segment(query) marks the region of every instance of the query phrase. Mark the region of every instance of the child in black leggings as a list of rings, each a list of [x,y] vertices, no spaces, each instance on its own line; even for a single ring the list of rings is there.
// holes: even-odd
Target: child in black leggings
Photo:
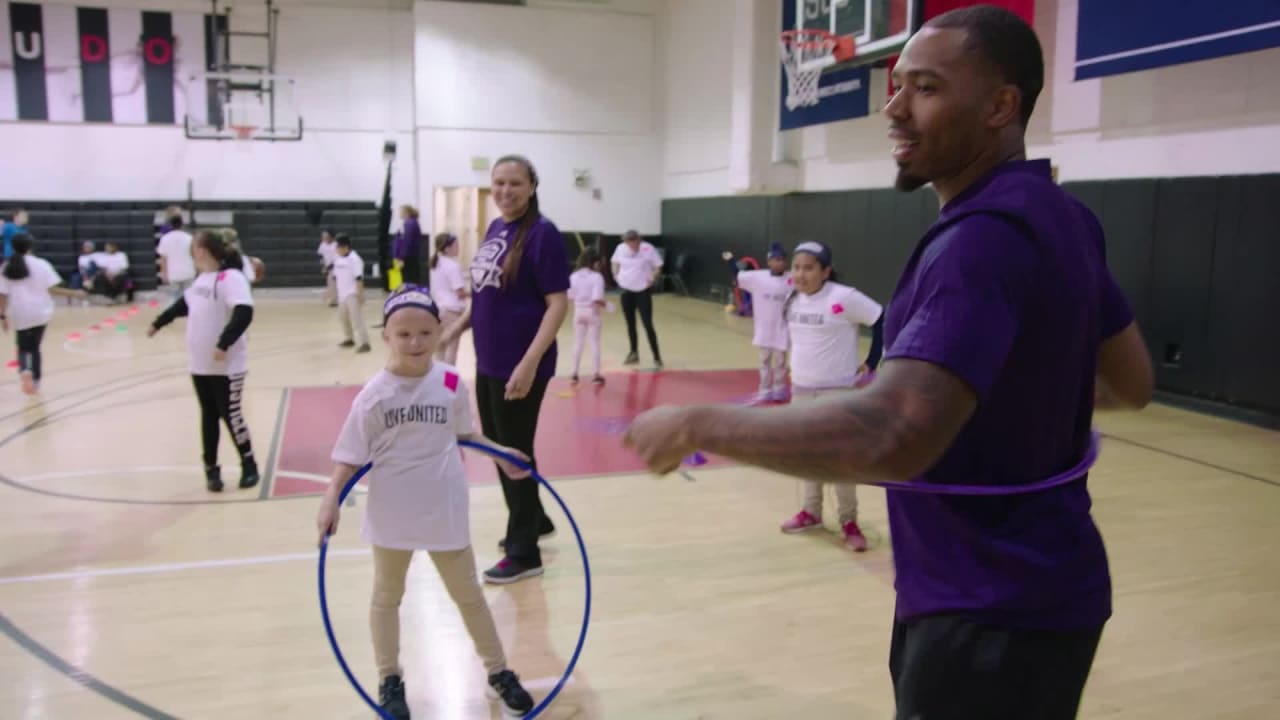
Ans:
[[[24,393],[31,395],[37,393],[42,374],[40,347],[46,328],[52,317],[54,309],[53,296],[86,297],[84,291],[59,288],[62,278],[47,261],[30,253],[33,242],[31,235],[21,233],[13,237],[11,243],[12,255],[0,270],[0,326],[7,332],[12,326],[16,334],[20,381]]]
[[[259,483],[259,474],[252,448],[249,431],[241,407],[247,363],[247,345],[245,333],[253,318],[253,302],[248,281],[241,269],[243,260],[237,247],[219,233],[204,231],[197,234],[192,244],[192,252],[198,275],[177,301],[157,317],[147,332],[149,337],[178,317],[187,317],[186,340],[194,389],[201,408],[201,427],[206,484],[211,493],[224,489],[217,457],[220,421],[226,424],[239,452],[242,470],[239,488],[251,488]]]

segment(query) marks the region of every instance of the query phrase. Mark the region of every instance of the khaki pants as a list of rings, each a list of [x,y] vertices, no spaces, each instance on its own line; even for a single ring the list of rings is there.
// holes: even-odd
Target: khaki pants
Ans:
[[[362,311],[362,306],[356,293],[342,300],[338,314],[345,341],[353,340],[353,327],[358,337],[360,345],[369,345],[369,335]]]
[[[490,675],[507,669],[507,663],[496,626],[477,577],[473,549],[469,547],[456,551],[436,551],[428,553],[452,600],[459,611],[476,650]],[[375,575],[370,616],[370,623],[375,659],[380,681],[390,675],[404,675],[399,662],[400,638],[399,608],[405,589],[406,577],[414,552],[383,548],[374,546]]]
[[[323,301],[328,305],[336,305],[337,301],[336,279],[334,276],[331,268],[326,268],[324,272],[326,280],[325,290],[323,294]]]
[[[837,503],[838,522],[842,525],[851,521],[856,521],[858,505],[856,493],[857,485],[852,483],[833,483],[833,488]],[[803,509],[815,517],[821,519],[823,511],[825,483],[803,480],[801,484],[803,495]],[[837,388],[821,389],[805,388],[792,386],[792,404],[812,402],[817,399],[840,393],[851,392],[852,388]]]
[[[452,365],[456,365],[456,360],[460,342],[460,337],[455,337],[450,343],[440,345],[437,349],[436,357],[443,362]],[[458,311],[442,310],[440,316],[441,326],[442,330],[448,327],[461,317],[462,313]]]

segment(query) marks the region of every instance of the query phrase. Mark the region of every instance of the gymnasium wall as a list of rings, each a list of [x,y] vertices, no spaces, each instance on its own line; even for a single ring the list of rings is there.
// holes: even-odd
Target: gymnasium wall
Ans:
[[[186,197],[189,178],[199,199],[346,200],[379,199],[384,169],[380,155],[384,139],[395,139],[402,149],[395,186],[404,201],[412,200],[413,33],[410,13],[385,0],[363,3],[281,4],[276,72],[296,79],[295,104],[305,123],[302,142],[224,142],[187,140],[180,125],[147,125],[145,117],[119,118],[110,123],[15,121],[0,114],[0,139],[6,151],[5,165],[24,171],[0,173],[0,197],[46,200],[118,200]],[[138,8],[172,12],[175,28],[200,25],[210,3],[190,0],[102,2],[54,2],[44,7],[49,63],[57,65],[53,50],[67,45],[65,64],[75,64],[75,6],[107,7],[113,24],[136,22]],[[266,26],[262,2],[237,0],[231,19],[232,30],[260,31]],[[196,32],[179,36],[175,63],[185,68],[202,66],[204,49],[184,40],[203,41]],[[137,55],[117,59],[129,68],[113,68],[113,93],[145,92],[120,74],[137,73]],[[233,59],[262,58],[265,42],[233,37]],[[50,93],[74,91],[79,85],[79,68],[73,67],[48,82]],[[0,59],[9,60],[12,40],[8,28],[8,3],[0,3]],[[113,32],[113,56],[130,48]],[[11,97],[13,88],[0,88]]]
[[[450,2],[418,2],[414,5],[418,187],[423,217],[432,217],[431,205],[436,187],[488,185],[490,164],[505,153],[525,154],[539,170],[541,206],[560,227],[616,232],[633,227],[648,234],[659,230],[659,139],[655,124],[656,76],[654,12],[636,1],[621,6],[560,3],[526,7]],[[575,171],[586,171],[591,179],[581,187],[575,184]]]

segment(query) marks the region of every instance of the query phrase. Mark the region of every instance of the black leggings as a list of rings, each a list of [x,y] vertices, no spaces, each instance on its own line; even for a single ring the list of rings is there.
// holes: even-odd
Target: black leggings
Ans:
[[[549,381],[545,379],[535,379],[528,394],[523,399],[508,401],[504,397],[507,380],[476,374],[476,395],[482,430],[485,436],[500,444],[522,451],[532,459],[535,469],[534,443],[539,412]],[[554,527],[546,515],[540,499],[539,484],[533,479],[512,480],[498,466],[498,472],[509,513],[505,539],[506,556],[526,567],[540,567],[542,563],[538,541],[539,535],[549,532]]]
[[[192,379],[201,410],[201,427],[204,465],[208,469],[218,467],[219,423],[224,421],[237,447],[243,467],[256,467],[248,428],[242,412],[241,403],[245,374],[235,376],[215,375],[193,375]]]
[[[1033,630],[982,624],[961,617],[944,615],[894,623],[889,663],[897,705],[897,719],[940,720],[1074,720],[1101,635],[1101,628],[1073,631]]]
[[[31,372],[35,382],[40,381],[42,374],[42,368],[40,347],[46,327],[44,325],[16,331],[16,337],[19,368],[19,372]]]
[[[638,353],[638,344],[636,322],[636,313],[638,309],[655,362],[662,361],[652,317],[652,297],[650,288],[639,292],[623,290],[621,296],[621,303],[626,321],[630,346],[630,353],[634,355]]]

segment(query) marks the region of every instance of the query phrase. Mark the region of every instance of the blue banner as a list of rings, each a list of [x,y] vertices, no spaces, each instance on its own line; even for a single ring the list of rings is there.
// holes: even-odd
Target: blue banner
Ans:
[[[1280,46],[1280,0],[1178,0],[1132,0],[1125,2],[1110,0],[1079,0],[1075,79],[1079,80],[1151,69]]]
[[[816,105],[789,110],[786,105],[787,83],[785,71],[781,72],[782,91],[780,95],[781,112],[780,119],[780,129],[785,130],[867,116],[870,108],[870,66],[861,66],[826,72],[819,78],[818,85],[819,100]]]

